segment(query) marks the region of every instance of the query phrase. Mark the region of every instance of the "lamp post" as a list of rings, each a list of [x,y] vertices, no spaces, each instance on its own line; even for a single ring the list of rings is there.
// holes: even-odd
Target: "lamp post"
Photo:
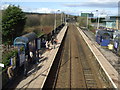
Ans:
[[[98,14],[98,22],[97,29],[99,29],[99,23],[100,19]]]
[[[54,26],[54,32],[55,34],[56,24],[56,13],[55,11],[55,15]]]
[[[99,12],[97,16],[98,19],[97,22],[98,20],[97,25],[97,29],[99,29],[99,18],[100,20],[99,16]],[[98,12],[98,10],[95,11]]]
[[[54,27],[54,34],[56,31],[56,12],[59,11],[61,10],[56,10],[58,11],[55,11],[55,16]]]
[[[64,23],[66,24],[66,15],[65,13]]]
[[[88,14],[90,13],[87,13],[87,26],[86,26],[88,30]]]
[[[63,18],[63,13],[61,11],[61,26],[63,22],[62,16]]]

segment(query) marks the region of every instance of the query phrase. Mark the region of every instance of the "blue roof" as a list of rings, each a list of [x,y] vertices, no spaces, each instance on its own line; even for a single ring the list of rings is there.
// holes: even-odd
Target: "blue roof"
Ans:
[[[35,40],[35,38],[37,38],[36,34],[33,32],[26,34],[22,36],[15,38],[14,43],[14,45],[19,44],[26,44],[31,41]]]
[[[104,30],[98,30],[97,34],[101,35],[102,36],[110,36],[111,37],[114,31]]]

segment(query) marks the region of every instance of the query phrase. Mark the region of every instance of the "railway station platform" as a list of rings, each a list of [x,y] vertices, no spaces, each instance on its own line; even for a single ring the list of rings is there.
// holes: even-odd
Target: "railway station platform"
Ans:
[[[19,89],[24,89],[22,90],[26,89],[24,90],[28,89],[32,89],[36,88],[38,89],[43,88],[43,86],[50,70],[54,60],[59,49],[59,45],[60,46],[64,36],[67,29],[67,25],[65,25],[62,30],[61,30],[57,36],[58,42],[58,43],[55,47],[56,48],[54,49],[48,50],[44,53],[42,55],[43,58],[40,60],[39,59],[40,63],[36,66],[35,66],[34,70],[28,72],[28,75],[30,76],[28,76],[20,82],[17,84],[16,88]],[[50,45],[52,46],[50,47],[54,47],[55,46]]]
[[[96,46],[85,34],[78,26],[77,28],[82,36],[89,47],[92,52],[96,58],[96,62],[97,61],[99,65],[98,65],[100,69],[98,70],[101,70],[102,73],[104,73],[104,78],[106,78],[107,82],[110,83],[112,83],[110,84],[114,86],[113,87],[118,89],[119,88],[120,88],[119,74],[118,73],[115,69],[108,61],[104,56],[98,49]]]

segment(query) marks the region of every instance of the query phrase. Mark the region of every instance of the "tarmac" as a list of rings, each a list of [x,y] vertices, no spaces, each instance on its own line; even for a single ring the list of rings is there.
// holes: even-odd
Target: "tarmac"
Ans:
[[[59,44],[55,45],[55,49],[53,48],[54,46],[52,45],[50,45],[51,49],[52,47],[53,49],[45,51],[46,52],[42,54],[42,57],[39,61],[41,62],[35,65],[35,68],[34,68],[26,74],[28,74],[28,77],[27,77],[17,84],[16,88],[19,89],[24,89],[22,90],[27,89],[32,89],[36,88],[39,89],[43,88],[43,86],[47,77],[49,72],[54,60],[59,49],[59,47],[63,39],[65,33],[67,29],[67,25],[66,24],[58,34],[57,36],[58,42],[58,43]]]

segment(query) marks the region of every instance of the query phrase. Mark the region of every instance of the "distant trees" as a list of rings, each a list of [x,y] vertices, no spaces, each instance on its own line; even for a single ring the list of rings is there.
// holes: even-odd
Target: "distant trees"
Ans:
[[[76,22],[78,17],[76,16],[74,16],[74,17],[74,18]]]
[[[18,7],[20,6],[9,5],[7,9],[3,11],[2,22],[2,37],[3,43],[9,45],[7,44],[12,44],[13,41],[15,37],[20,36],[18,35],[22,35],[21,34],[24,29],[24,27],[26,20],[25,13]]]
[[[43,26],[54,26],[55,16],[54,14],[26,14],[27,18],[26,23],[26,27],[30,27],[39,26],[45,27]],[[56,14],[56,21],[58,27],[61,23],[61,15],[60,14]]]
[[[54,14],[50,15],[49,14],[47,15],[41,15],[40,18],[41,26],[53,26],[54,24],[54,18],[55,20]]]
[[[26,25],[27,27],[38,26],[40,25],[40,19],[39,15],[26,15],[27,19],[26,21]]]

